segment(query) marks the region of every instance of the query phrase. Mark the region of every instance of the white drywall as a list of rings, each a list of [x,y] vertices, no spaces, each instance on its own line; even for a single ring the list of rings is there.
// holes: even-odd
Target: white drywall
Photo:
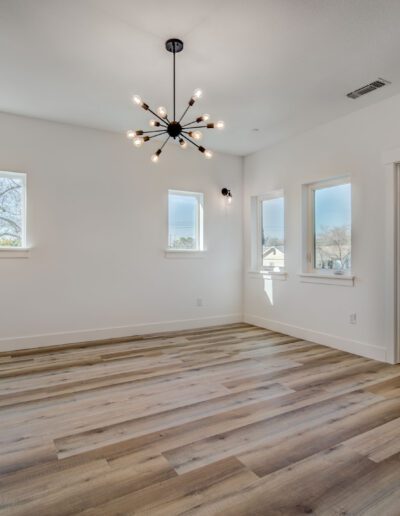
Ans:
[[[28,259],[0,258],[0,350],[12,349],[233,322],[242,320],[242,158],[216,153],[212,160],[206,160],[195,150],[183,150],[172,144],[167,147],[158,165],[150,163],[150,156],[156,147],[149,143],[141,149],[134,149],[124,135],[10,115],[0,114],[0,170],[26,172],[28,197],[28,243],[32,248]],[[208,251],[203,258],[168,259],[163,255],[167,244],[167,189],[176,189],[203,192],[205,201],[205,243]],[[229,207],[220,192],[223,186],[233,191],[234,201]],[[197,306],[197,298],[202,298],[203,306]]]
[[[394,281],[393,272],[386,267],[390,262],[391,236],[387,230],[387,206],[393,193],[388,186],[388,170],[383,163],[383,152],[393,147],[400,147],[400,96],[396,96],[298,136],[276,146],[256,153],[245,158],[244,191],[244,242],[245,248],[244,271],[244,316],[247,321],[297,336],[382,360],[393,360],[393,343],[388,336],[387,310],[392,309],[387,286]],[[354,287],[303,283],[298,275],[301,271],[302,199],[302,184],[328,178],[351,175],[352,187],[352,255],[353,269],[356,279]],[[277,189],[284,189],[286,204],[286,261],[288,276],[286,281],[267,281],[249,274],[251,233],[250,196],[264,194]],[[350,313],[357,313],[357,325],[348,324]]]

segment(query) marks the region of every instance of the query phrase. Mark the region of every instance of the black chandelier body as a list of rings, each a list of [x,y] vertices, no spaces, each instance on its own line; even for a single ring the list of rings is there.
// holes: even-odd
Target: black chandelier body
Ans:
[[[202,133],[198,129],[224,129],[224,124],[221,120],[215,123],[209,122],[209,114],[204,114],[187,123],[183,123],[184,118],[189,110],[202,95],[201,89],[196,89],[191,97],[185,110],[178,120],[176,116],[176,54],[183,50],[183,42],[179,39],[173,38],[166,41],[165,49],[173,54],[173,115],[172,120],[169,119],[167,111],[164,107],[158,107],[155,113],[138,95],[134,95],[132,99],[134,103],[138,105],[156,117],[156,119],[150,120],[150,126],[155,129],[147,131],[141,130],[128,130],[127,135],[128,139],[132,140],[135,147],[140,147],[145,143],[156,137],[167,136],[159,149],[151,156],[151,160],[155,163],[157,163],[164,147],[171,138],[175,140],[178,139],[181,148],[186,148],[189,143],[196,147],[207,159],[211,159],[213,153],[195,142],[202,139]]]

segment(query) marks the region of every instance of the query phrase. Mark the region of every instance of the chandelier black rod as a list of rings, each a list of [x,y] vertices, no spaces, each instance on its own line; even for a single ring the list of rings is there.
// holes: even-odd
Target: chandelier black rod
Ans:
[[[184,117],[191,106],[189,103],[182,115],[178,122],[179,124],[181,121]]]
[[[176,52],[175,41],[173,44],[173,119],[175,122],[176,118],[176,68],[175,64]]]
[[[165,127],[165,129],[161,129],[161,128],[157,130],[142,131],[144,135],[145,134],[154,133],[158,132],[157,133],[161,131],[162,132],[166,132],[167,128],[166,130],[166,126],[162,126]]]
[[[165,132],[167,131],[162,131],[157,134],[155,134],[151,136],[149,136],[149,139],[156,138],[154,137],[160,136],[167,133]]]
[[[156,113],[153,111],[152,111],[150,107],[147,107],[147,110],[155,116],[163,123],[164,127],[167,127],[165,123],[165,119],[161,117]]]
[[[161,151],[169,140],[170,138],[170,137],[169,135],[162,145],[160,149]]]
[[[185,134],[188,136],[186,137],[191,137],[192,138],[191,134],[189,133],[191,132],[188,132],[182,131],[181,135],[183,136]]]
[[[187,125],[183,126],[183,129],[193,129],[206,128],[209,126],[205,125],[191,126],[185,126]]]
[[[183,133],[182,131],[181,135],[184,139],[196,146],[198,148],[199,148],[201,147],[189,138],[183,134]]]
[[[192,124],[197,122],[197,120],[193,120],[193,121],[187,123],[183,125],[182,126],[182,127],[186,127]]]

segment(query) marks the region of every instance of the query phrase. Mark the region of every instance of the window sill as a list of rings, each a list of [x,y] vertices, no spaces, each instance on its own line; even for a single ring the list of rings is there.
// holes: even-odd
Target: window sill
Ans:
[[[3,258],[28,258],[29,256],[30,249],[28,248],[16,248],[10,247],[12,248],[0,248],[0,259]]]
[[[355,280],[355,276],[348,274],[321,273],[312,272],[307,273],[298,273],[301,282],[308,283],[320,284],[329,285],[336,285],[340,286],[353,287]]]
[[[199,250],[179,249],[166,249],[164,253],[166,259],[174,259],[176,258],[181,259],[190,258],[188,259],[197,258],[204,258],[206,254],[207,250]]]
[[[264,279],[278,280],[283,281],[287,280],[287,276],[288,276],[287,272],[283,271],[278,271],[258,270],[249,270],[248,273],[251,277],[256,278],[262,277]]]

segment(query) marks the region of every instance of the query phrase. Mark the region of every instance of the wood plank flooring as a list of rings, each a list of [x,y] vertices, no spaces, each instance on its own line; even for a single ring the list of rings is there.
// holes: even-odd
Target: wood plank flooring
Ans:
[[[400,366],[391,366],[245,324],[237,324],[116,341],[0,353],[0,515],[58,516],[71,515],[233,515],[288,516],[301,514],[391,516],[400,516]]]

